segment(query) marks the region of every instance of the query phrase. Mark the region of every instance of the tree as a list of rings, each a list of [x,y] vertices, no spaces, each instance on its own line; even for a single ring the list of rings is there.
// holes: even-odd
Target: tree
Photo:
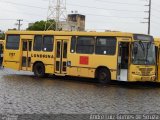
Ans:
[[[5,34],[3,33],[1,34],[0,35],[0,39],[3,39],[4,41],[5,37]]]
[[[50,20],[49,23],[48,21],[46,25],[46,21],[40,20],[42,21],[38,21],[34,23],[32,23],[34,24],[30,26],[26,29],[29,30],[33,31],[31,30],[39,31],[44,31],[45,29],[45,24],[48,29],[49,27],[48,31],[49,30],[55,30],[55,22],[54,20]],[[51,26],[51,23],[54,23],[52,26],[52,27],[49,28],[50,24]]]

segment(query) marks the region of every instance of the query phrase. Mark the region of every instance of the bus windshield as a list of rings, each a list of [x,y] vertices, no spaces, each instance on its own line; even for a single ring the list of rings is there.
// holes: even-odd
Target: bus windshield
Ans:
[[[146,42],[138,41],[139,42],[134,42],[133,46],[131,47],[133,48],[132,51],[132,60],[133,64],[140,65],[154,65],[156,62],[155,50],[155,46],[154,44],[150,42]]]

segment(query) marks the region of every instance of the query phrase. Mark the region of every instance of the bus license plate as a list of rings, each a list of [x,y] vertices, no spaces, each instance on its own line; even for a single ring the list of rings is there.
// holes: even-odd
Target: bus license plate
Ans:
[[[141,77],[142,81],[147,81],[151,79],[148,77],[142,77],[142,79]]]

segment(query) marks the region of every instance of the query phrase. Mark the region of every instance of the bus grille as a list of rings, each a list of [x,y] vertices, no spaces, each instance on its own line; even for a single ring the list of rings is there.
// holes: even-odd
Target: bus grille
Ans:
[[[141,72],[143,77],[144,76],[149,76],[151,72],[152,70],[153,72],[153,68],[141,68],[139,69]]]

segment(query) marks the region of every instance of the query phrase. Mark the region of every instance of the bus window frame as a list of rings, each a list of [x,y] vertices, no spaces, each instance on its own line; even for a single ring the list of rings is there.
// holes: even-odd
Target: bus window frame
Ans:
[[[34,35],[34,36],[33,49],[33,51],[39,52],[42,51],[43,38],[43,35]],[[41,49],[39,50],[35,50],[35,43],[36,39],[35,41],[36,36],[41,36],[42,37],[41,44]]]
[[[76,53],[77,43],[77,36],[71,36],[70,49],[70,53],[73,53],[71,54]],[[73,48],[72,50],[73,45],[72,47],[72,41],[73,39],[75,43],[74,44],[74,52],[72,52]],[[75,39],[72,38],[76,37],[75,38]]]
[[[96,37],[96,43],[95,43],[95,55],[106,55],[106,56],[115,56],[116,55],[116,50],[117,50],[117,43],[118,43],[118,40],[116,36],[98,36]],[[98,46],[97,46],[98,38],[114,38],[115,39],[115,50],[114,50],[114,54],[99,54],[96,52],[96,49]],[[103,45],[99,45],[99,46],[103,46],[104,47]],[[106,46],[105,47],[106,47]]]
[[[40,51],[47,52],[53,52],[54,50],[54,40],[55,42],[54,37],[55,39],[54,35],[43,35],[42,38],[43,36],[42,41],[42,50]],[[52,51],[50,51],[44,50],[44,37],[48,36],[46,37],[52,37]],[[47,45],[48,45],[48,44],[47,43]]]
[[[22,35],[16,34],[7,34],[6,37],[6,45],[5,46],[6,50],[19,50],[20,48],[21,36]],[[14,49],[15,48],[8,48],[7,46],[8,40],[8,36],[18,36],[19,38],[19,42],[9,42],[12,43],[18,43],[18,48]]]
[[[77,36],[76,39],[77,37],[76,42],[76,48],[75,53],[78,54],[83,54],[90,55],[95,54],[95,49],[96,37],[94,36]],[[91,53],[83,53],[77,52],[78,44],[78,38],[80,38],[81,37],[89,37],[87,38],[91,37],[89,38],[94,38],[93,52]],[[93,46],[91,45],[79,45],[82,46]]]

